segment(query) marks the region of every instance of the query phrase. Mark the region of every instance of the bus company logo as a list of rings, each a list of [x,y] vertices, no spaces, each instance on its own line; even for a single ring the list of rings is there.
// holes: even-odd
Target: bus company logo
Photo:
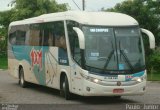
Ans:
[[[32,67],[37,66],[39,66],[40,69],[42,69],[42,50],[38,51],[40,50],[36,50],[33,48],[30,53],[30,55]]]
[[[132,79],[134,77],[131,75],[126,75],[126,79]]]

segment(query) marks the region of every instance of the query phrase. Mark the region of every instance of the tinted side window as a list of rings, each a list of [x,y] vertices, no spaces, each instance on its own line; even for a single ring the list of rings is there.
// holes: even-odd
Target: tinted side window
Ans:
[[[26,39],[25,35],[26,37],[26,32],[25,31],[17,30],[16,35],[16,45],[25,45],[25,37]]]
[[[24,25],[18,25],[20,26],[15,26],[11,27],[10,33],[9,36],[9,42],[13,45],[25,45],[26,35],[27,27]]]
[[[54,28],[54,23],[52,22],[47,22],[49,23],[44,23],[43,26],[43,46],[55,46],[55,37],[53,32]]]
[[[34,46],[40,46],[42,44],[42,40],[43,32],[41,28],[41,25],[39,24],[31,24],[30,27],[30,32],[29,45]]]
[[[64,22],[62,21],[58,21],[56,22],[50,22],[38,24],[32,24],[30,27],[30,39],[29,44],[33,46],[56,46],[61,48],[65,48],[66,50],[66,42],[65,37],[64,26]]]
[[[9,34],[9,43],[13,45],[17,44],[16,43],[16,27],[14,26],[12,27],[11,28]]]
[[[79,40],[77,34],[73,29],[73,27],[79,27],[79,24],[77,22],[71,21],[67,21],[67,25],[69,40],[70,46],[72,57],[80,66],[81,64],[81,57],[79,44]]]
[[[64,28],[64,23],[59,21],[60,22],[54,22],[54,28],[53,32],[55,37],[55,46],[66,49],[66,40]]]

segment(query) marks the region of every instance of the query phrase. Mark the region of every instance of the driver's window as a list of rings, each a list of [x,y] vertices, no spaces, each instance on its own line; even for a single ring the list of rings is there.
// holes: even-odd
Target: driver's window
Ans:
[[[79,41],[78,37],[76,33],[73,29],[73,27],[77,27],[78,23],[77,23],[73,21],[67,21],[67,25],[69,40],[70,46],[72,58],[80,65],[81,65],[81,56],[80,52]]]

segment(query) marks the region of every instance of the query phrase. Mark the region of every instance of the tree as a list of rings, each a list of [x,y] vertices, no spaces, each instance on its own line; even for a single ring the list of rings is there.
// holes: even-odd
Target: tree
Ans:
[[[7,36],[8,26],[11,21],[10,20],[11,11],[3,11],[5,12],[0,12],[0,35],[2,38],[3,36],[5,40],[1,41],[0,42],[0,53],[2,51],[6,51],[7,47]]]
[[[156,44],[159,45],[160,45],[160,30],[159,25],[160,27],[160,15],[159,17],[160,13],[160,4],[159,0],[127,0],[121,3],[119,3],[113,8],[105,10],[106,11],[111,11],[124,13],[129,15],[136,19],[139,22],[140,26],[140,27],[145,28],[153,32],[156,38]]]
[[[126,0],[125,2],[119,3],[113,8],[105,10],[103,9],[105,11],[111,11],[124,13],[129,15],[136,19],[139,22],[140,26],[140,27],[145,28],[151,31],[155,35],[156,41],[156,45],[159,46],[160,46],[160,0]],[[160,52],[156,50],[157,51],[152,51],[150,50],[148,45],[149,45],[147,40],[149,40],[144,37],[145,51],[146,49],[147,69],[150,70],[152,69],[150,68],[154,68],[156,72],[157,71],[160,71],[159,67],[160,57]]]
[[[38,16],[42,14],[44,14],[56,12],[65,11],[67,10],[67,6],[69,5],[65,4],[59,4],[54,0],[13,0],[10,5],[14,7],[11,10],[0,12],[0,34],[1,36],[5,36],[7,40],[7,33],[9,25],[12,21],[27,19],[28,18]],[[7,45],[6,41],[4,41],[3,44],[5,44],[5,47],[4,47],[6,50]],[[1,43],[0,45],[2,45],[2,43],[1,41]],[[2,48],[2,46],[0,46],[0,48]],[[1,50],[3,49],[0,49]]]
[[[58,3],[54,0],[13,0],[12,3],[12,5],[15,4],[15,7],[13,9],[14,12],[11,18],[13,20],[19,20],[28,18],[38,16],[42,14],[52,13],[55,12],[66,11],[67,9],[67,4],[56,4]]]

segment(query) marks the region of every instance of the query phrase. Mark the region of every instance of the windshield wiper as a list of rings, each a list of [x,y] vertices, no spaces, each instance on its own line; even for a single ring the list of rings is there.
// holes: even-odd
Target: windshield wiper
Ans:
[[[105,71],[108,66],[109,63],[113,55],[115,50],[114,51],[113,42],[111,42],[112,46],[112,51],[111,51],[105,64],[102,71]]]
[[[109,63],[114,53],[114,50],[112,50],[109,55],[107,60],[104,66],[103,70],[105,70]]]
[[[120,40],[119,42],[120,54],[122,54],[126,62],[131,69],[132,73],[134,70],[134,68],[130,62],[127,56],[121,48],[120,44]]]

